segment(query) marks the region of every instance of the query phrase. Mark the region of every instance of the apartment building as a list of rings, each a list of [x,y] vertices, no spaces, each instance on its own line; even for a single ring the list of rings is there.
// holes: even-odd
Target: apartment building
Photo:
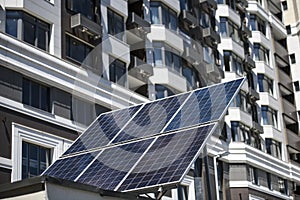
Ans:
[[[103,112],[157,99],[213,84],[246,76],[247,80],[239,94],[234,100],[222,124],[223,129],[213,135],[207,146],[206,156],[199,158],[178,188],[165,191],[163,199],[295,199],[300,198],[299,125],[299,72],[297,67],[299,40],[298,25],[299,19],[298,12],[300,4],[295,1],[265,0],[150,0],[103,0],[99,1],[91,0],[19,0],[17,1],[0,1],[0,38],[0,113],[1,119],[0,136],[0,183],[13,182],[38,175],[57,159],[95,118]]]

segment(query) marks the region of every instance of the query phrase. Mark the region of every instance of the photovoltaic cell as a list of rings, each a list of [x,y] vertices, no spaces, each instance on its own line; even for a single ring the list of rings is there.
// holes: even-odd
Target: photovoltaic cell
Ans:
[[[114,190],[114,189],[130,170],[149,146],[154,139],[154,138],[149,139],[131,143],[106,149],[99,156],[86,171],[82,174],[78,180],[78,182],[87,184],[91,185],[107,190]]]
[[[244,79],[237,79],[237,80],[209,87],[194,91],[182,108],[180,113],[177,114],[164,131],[168,131],[178,129],[178,127],[182,128],[186,127],[193,126],[207,122],[220,119],[221,116],[227,106],[228,106],[229,102],[233,97],[243,80]]]
[[[149,151],[145,155],[126,179],[118,190],[121,191],[136,189],[158,185],[160,185],[172,182],[179,182],[185,172],[192,162],[202,146],[204,141],[213,128],[214,124],[201,127],[183,131],[172,133],[174,134],[164,135],[160,136],[151,147]]]
[[[183,104],[184,100],[188,97],[189,93],[183,93],[185,94],[175,96],[157,101],[151,103],[147,103],[126,127],[122,131],[116,138],[113,142],[114,143],[129,140],[136,138],[142,138],[140,137],[150,136],[154,134],[160,133],[163,128],[179,108]]]
[[[43,174],[49,176],[63,179],[68,180],[74,181],[76,177],[80,174],[97,155],[100,151],[95,151],[97,152],[83,154],[58,160],[49,167]]]
[[[65,155],[72,153],[78,152],[107,145],[120,130],[125,124],[132,116],[134,114],[140,109],[141,105],[140,105],[126,109],[119,110],[98,116],[100,117],[81,135],[79,139],[74,142],[71,146],[64,154]]]

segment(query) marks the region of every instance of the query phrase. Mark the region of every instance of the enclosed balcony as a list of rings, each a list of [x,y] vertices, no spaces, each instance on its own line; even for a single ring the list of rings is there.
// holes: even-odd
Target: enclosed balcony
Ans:
[[[261,125],[257,122],[253,121],[252,124],[252,125],[251,129],[255,132],[261,134],[263,133],[263,126]]]
[[[258,92],[251,88],[249,88],[248,96],[251,101],[254,102],[260,99],[259,94]]]
[[[143,19],[135,13],[134,12],[130,12],[132,13],[129,13],[126,24],[126,29],[128,30],[127,35],[127,42],[130,44],[134,42],[139,42],[137,41],[145,40],[146,36],[146,34],[150,32],[150,23]]]
[[[241,11],[246,11],[247,6],[248,8],[248,4],[247,0],[237,0],[236,5],[237,9],[239,9]]]
[[[212,48],[216,48],[218,43],[220,43],[220,37],[218,33],[211,27],[207,27],[209,28],[204,28],[202,32],[203,40],[204,38],[204,43],[208,45],[208,46]]]
[[[102,29],[101,25],[98,24],[84,16],[82,13],[78,13],[76,14],[71,16],[71,23],[70,25],[72,29],[78,29],[82,31],[82,32],[92,36],[95,38],[100,38],[102,35]]]

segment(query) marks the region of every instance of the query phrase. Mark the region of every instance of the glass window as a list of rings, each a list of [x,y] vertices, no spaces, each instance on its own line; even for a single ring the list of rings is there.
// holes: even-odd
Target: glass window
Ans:
[[[258,179],[259,181],[258,176],[257,169],[251,166],[249,166],[248,170],[250,182],[251,182],[256,185],[257,185],[259,184]]]
[[[265,125],[271,125],[276,128],[278,127],[277,116],[277,111],[273,110],[274,109],[267,107],[269,106],[261,106],[262,116],[262,124]]]
[[[84,43],[68,35],[66,35],[66,47],[67,49],[66,54],[68,58],[74,61],[76,61],[80,63],[82,63],[88,54],[92,51],[92,47],[91,47]]]
[[[50,110],[50,89],[47,87],[39,84],[33,81],[23,78],[23,97],[22,95],[23,102],[24,104],[43,110],[49,112]]]
[[[220,28],[221,36],[224,37],[229,37],[233,39],[236,42],[242,45],[243,43],[241,39],[240,40],[239,31],[239,26],[237,25],[233,22],[227,18],[223,17],[220,17]]]
[[[17,37],[18,27],[18,19],[20,18],[19,13],[20,12],[14,11],[6,11],[6,33],[15,37]]]
[[[294,83],[295,91],[300,91],[300,88],[299,81],[295,81]]]
[[[50,149],[33,144],[26,142],[22,141],[22,179],[28,178],[39,175],[50,165],[51,161],[51,154],[50,156],[51,151]]]
[[[253,14],[251,14],[250,17],[249,23],[252,30],[253,31],[259,31],[265,35],[266,35],[266,22],[262,20],[262,19],[257,16]]]
[[[267,77],[263,74],[258,74],[257,76],[258,80],[259,92],[267,92],[271,95],[273,95],[273,89],[274,87],[273,80]]]
[[[95,21],[95,10],[96,12],[95,5],[96,7],[95,2],[94,0],[79,0],[81,1],[75,0],[67,0],[67,8],[71,11],[72,11],[76,13],[80,13],[82,14],[91,20]]]
[[[123,62],[117,59],[110,58],[111,61],[109,67],[109,73],[110,81],[111,81],[117,84],[125,87],[127,82],[127,76],[126,63]]]
[[[7,19],[6,22],[6,33],[7,33],[15,37],[21,37],[18,39],[23,39],[24,41],[41,49],[48,51],[49,49],[50,29],[50,25],[32,16],[21,11],[7,11],[6,14]],[[18,21],[20,21],[22,25],[22,28],[21,30],[18,30],[21,26],[18,26]],[[18,31],[24,31],[19,35],[18,36]]]
[[[150,2],[150,8],[151,20],[151,24],[161,24],[165,25],[165,27],[173,30],[177,30],[178,25],[178,21],[176,12],[171,9],[165,5],[159,2]]]
[[[269,50],[268,50],[259,44],[255,43],[254,44],[254,50],[253,52],[255,60],[259,61],[263,61],[268,64],[269,62]]]
[[[283,194],[288,194],[288,185],[287,180],[283,179],[280,177],[278,177],[278,184],[279,192],[281,192]]]
[[[188,186],[183,185],[179,185],[177,191],[178,189],[178,200],[188,200],[188,194],[189,192],[188,193],[188,189],[189,191]]]
[[[196,69],[192,67],[190,67],[185,64],[183,66],[182,73],[185,78],[186,78],[187,82],[187,88],[188,90],[192,90],[198,88],[200,86],[200,82],[198,77],[198,73]]]
[[[166,97],[174,95],[175,94],[171,91],[173,90],[171,90],[165,86],[164,85],[156,84],[155,87],[156,95],[156,99],[160,99]]]
[[[244,72],[242,59],[238,56],[232,52],[230,51],[224,51],[224,59],[225,71],[235,72],[237,75],[242,76]]]
[[[107,10],[108,14],[108,33],[115,36],[117,38],[123,41],[124,39],[124,26],[125,26],[124,22],[124,18],[122,16],[115,12],[110,9]]]
[[[266,138],[265,141],[266,147],[266,151],[268,154],[273,156],[279,159],[281,159],[281,143],[270,138]]]

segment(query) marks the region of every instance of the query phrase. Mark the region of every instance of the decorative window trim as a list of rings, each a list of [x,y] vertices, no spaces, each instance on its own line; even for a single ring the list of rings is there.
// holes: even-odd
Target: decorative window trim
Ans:
[[[22,179],[22,141],[25,141],[31,143],[51,149],[52,163],[71,145],[72,141],[61,137],[52,135],[48,133],[41,131],[25,126],[16,123],[12,123],[12,168],[11,181],[14,182]]]

